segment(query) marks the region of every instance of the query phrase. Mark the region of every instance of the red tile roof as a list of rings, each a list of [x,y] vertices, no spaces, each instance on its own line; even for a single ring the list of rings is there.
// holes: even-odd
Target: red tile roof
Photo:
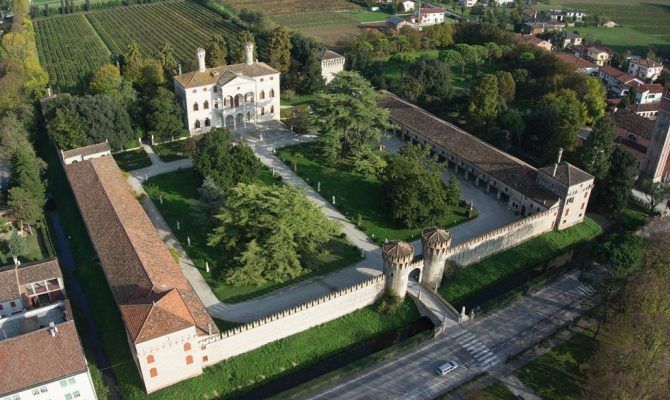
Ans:
[[[18,391],[58,380],[87,371],[88,366],[77,333],[73,319],[56,325],[58,332],[53,337],[48,327],[0,341],[0,397],[11,394]]]
[[[583,58],[575,56],[574,54],[566,53],[559,53],[555,55],[559,58],[559,59],[568,64],[573,65],[577,68],[597,68],[597,65]]]
[[[645,59],[631,60],[631,64],[632,63],[649,68],[655,68],[662,67],[662,64],[646,58]]]
[[[13,265],[7,266],[0,268],[0,302],[12,300],[21,297],[21,287],[26,284],[62,277],[57,258],[51,258],[40,261],[21,264],[17,267]]]
[[[639,85],[636,89],[638,93],[646,92],[653,93],[663,93],[664,89],[663,85],[659,84],[642,84],[644,85]]]
[[[422,15],[428,14],[439,13],[445,13],[444,9],[439,8],[435,7],[431,7],[433,8],[421,8],[420,11]]]
[[[186,320],[197,328],[199,334],[205,334],[209,331],[217,332],[216,326],[188,281],[184,276],[140,204],[137,200],[112,157],[107,156],[65,166],[66,173],[88,231],[115,299],[122,312],[131,341],[137,343],[150,337],[158,337],[175,331],[175,325],[164,321],[168,313],[180,323]],[[144,306],[143,322],[139,323],[137,307],[124,307],[139,304],[150,305],[151,309]],[[164,304],[176,304],[176,309],[169,309],[160,301],[173,289],[177,289]],[[187,317],[175,296],[180,297],[188,312]],[[149,318],[155,310],[162,316],[158,319]],[[151,334],[141,335],[145,330]]]

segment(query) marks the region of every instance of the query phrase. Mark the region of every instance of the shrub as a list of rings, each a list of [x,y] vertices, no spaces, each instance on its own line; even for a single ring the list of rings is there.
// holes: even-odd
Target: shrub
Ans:
[[[398,294],[385,292],[383,297],[379,303],[378,302],[377,309],[379,313],[390,315],[395,315],[398,311],[402,303],[402,299],[397,295]]]

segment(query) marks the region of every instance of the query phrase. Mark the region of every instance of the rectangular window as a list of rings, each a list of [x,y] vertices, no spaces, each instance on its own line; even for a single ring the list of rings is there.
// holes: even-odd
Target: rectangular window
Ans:
[[[65,400],[72,400],[73,398],[72,394],[68,393],[66,394],[65,395]]]
[[[58,383],[60,383],[60,387],[63,388],[67,386],[67,380],[63,380]]]
[[[585,203],[583,203],[582,202],[581,207],[580,209],[584,209],[585,205]]]
[[[0,304],[0,311],[3,310],[3,306],[4,305]]]
[[[571,210],[567,209],[566,208],[565,216],[569,215],[569,211]]]
[[[75,378],[73,377],[70,378],[69,377],[67,381],[69,385],[71,385],[75,384]]]
[[[573,198],[569,198],[567,201],[568,204],[570,204],[574,202],[574,196]]]
[[[194,89],[193,88],[192,93],[196,93],[197,91],[198,90]]]
[[[590,192],[586,192],[584,196],[584,198],[587,198],[589,193]]]
[[[32,395],[39,395],[40,393],[38,389],[33,389],[32,391]]]
[[[11,307],[15,307],[16,305],[17,304],[13,301],[11,301],[10,304]]]
[[[208,89],[207,87],[203,88],[202,92],[203,91],[204,92],[208,91]]]
[[[76,398],[80,397],[80,393],[79,391],[75,391],[74,393],[73,391],[73,397]]]

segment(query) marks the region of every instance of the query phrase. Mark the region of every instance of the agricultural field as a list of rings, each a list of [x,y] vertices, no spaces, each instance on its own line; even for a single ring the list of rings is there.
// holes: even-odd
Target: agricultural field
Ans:
[[[266,15],[271,16],[283,14],[296,14],[303,13],[307,10],[336,11],[361,8],[359,6],[347,0],[227,0],[225,4],[238,10],[246,9],[264,12]]]
[[[101,65],[110,61],[111,54],[83,14],[71,14],[42,19],[34,21],[40,63],[44,66],[50,78],[51,85],[60,90],[70,90],[82,83],[82,79],[93,72]]]
[[[133,41],[137,41],[144,56],[153,57],[165,43],[170,43],[175,50],[175,56],[181,64],[193,64],[195,60],[195,48],[205,47],[214,35],[223,34],[230,40],[235,40],[240,28],[210,10],[190,1],[165,1],[165,2],[97,10],[82,14],[60,15],[36,19],[37,46],[41,62],[49,74],[52,87],[60,91],[75,91],[86,83],[89,74],[103,64],[110,61],[112,55],[122,54]]]

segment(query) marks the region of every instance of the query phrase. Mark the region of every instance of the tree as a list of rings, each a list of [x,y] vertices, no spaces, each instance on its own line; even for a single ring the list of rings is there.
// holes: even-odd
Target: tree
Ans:
[[[307,133],[311,130],[311,126],[309,114],[309,109],[307,105],[299,105],[291,108],[289,116],[285,120],[285,124],[290,127],[292,131],[298,134],[303,134]]]
[[[618,235],[612,235],[596,249],[596,256],[599,261],[611,267],[611,282],[607,282],[617,287],[624,283],[629,274],[638,268],[642,261],[645,244],[644,238],[632,232],[625,232],[624,234]]]
[[[635,182],[635,178],[638,171],[638,163],[634,156],[617,146],[612,154],[610,167],[601,190],[601,203],[607,212],[613,215],[618,215],[627,204],[630,194]]]
[[[499,125],[506,137],[507,142],[512,143],[518,146],[521,146],[524,132],[525,130],[525,123],[521,112],[513,108],[510,108],[501,114],[498,119]]]
[[[199,200],[197,204],[193,206],[193,210],[196,217],[203,228],[208,231],[214,228],[215,216],[218,214],[225,203],[225,191],[219,187],[211,177],[206,177],[203,182],[202,186],[198,188]]]
[[[465,74],[465,65],[469,63],[475,62],[477,57],[477,51],[471,45],[460,43],[455,45],[456,50],[461,56],[461,64],[462,74]]]
[[[453,203],[453,199],[442,179],[443,166],[439,165],[435,160],[429,157],[430,150],[428,146],[424,147],[410,145],[403,148],[398,156],[391,158],[383,174],[383,189],[385,201],[396,223],[409,228],[416,228],[431,225],[439,225]]]
[[[470,102],[468,108],[468,116],[474,123],[481,127],[487,125],[497,117],[501,110],[499,98],[498,86],[498,82],[495,75],[489,74],[485,74],[471,87]]]
[[[149,101],[148,113],[146,120],[150,135],[153,135],[155,140],[162,141],[166,141],[172,138],[180,136],[184,130],[183,116],[183,112],[173,92],[160,86],[155,92],[153,97]]]
[[[302,69],[300,76],[298,88],[300,92],[307,94],[312,94],[323,90],[325,86],[325,80],[322,75],[321,65],[314,53],[313,53],[308,56],[305,64]]]
[[[135,82],[139,80],[141,71],[142,61],[142,56],[141,51],[137,42],[133,41],[128,47],[126,51],[123,56],[123,73],[126,78],[131,82]]]
[[[234,144],[232,134],[227,128],[214,128],[199,141],[193,159],[193,164],[197,172],[204,178],[209,177],[222,190],[227,191],[239,183],[252,183],[261,170],[261,164],[254,154],[252,149],[242,142]]]
[[[586,107],[586,112],[587,116],[586,121],[588,123],[592,123],[605,115],[606,101],[607,94],[604,86],[598,77],[587,76],[583,85],[580,85],[577,91],[579,97]]]
[[[226,205],[216,217],[217,225],[210,235],[208,242],[211,246],[216,246],[228,257],[233,256],[236,264],[226,275],[226,283],[234,286],[257,285],[269,282],[282,283],[304,274],[306,261],[323,250],[323,246],[338,232],[338,224],[327,219],[322,213],[319,207],[309,200],[301,190],[288,185],[264,186],[241,184],[232,189],[226,201]]]
[[[55,117],[49,122],[48,126],[52,137],[61,150],[68,150],[85,146],[88,142],[86,135],[86,124],[73,107],[68,106],[56,110]]]
[[[178,73],[178,64],[175,58],[174,53],[174,49],[169,43],[165,43],[161,48],[156,58],[158,62],[162,68],[166,79],[170,79]]]
[[[431,26],[425,29],[424,36],[428,39],[430,44],[432,47],[443,48],[451,45],[454,43],[453,38],[453,28],[452,24],[448,24],[444,23]]]
[[[399,66],[401,75],[401,80],[403,80],[405,72],[408,66],[413,63],[417,59],[416,55],[408,52],[401,52],[393,54],[389,59],[389,62],[393,63]]]
[[[270,65],[274,68],[281,72],[288,72],[291,62],[291,44],[288,32],[284,27],[280,25],[273,30],[267,46],[267,57]]]
[[[118,95],[122,80],[119,68],[111,64],[103,64],[96,72],[93,76],[89,84],[89,89],[92,94],[97,94]]]
[[[29,134],[25,127],[19,119],[16,114],[12,112],[7,112],[2,118],[0,125],[0,157],[10,159],[18,151],[32,151],[32,146],[29,140]]]
[[[638,186],[642,192],[643,192],[648,203],[650,212],[653,213],[657,205],[664,201],[670,194],[670,188],[666,185],[662,183],[658,182],[653,182],[651,178],[644,177],[639,180]]]
[[[450,70],[448,65],[438,60],[421,57],[414,62],[410,67],[408,72],[410,76],[421,83],[424,89],[424,94],[428,96],[435,97],[442,99],[446,99],[451,94],[451,85],[449,77]]]
[[[244,45],[247,43],[252,43],[254,46],[254,55],[253,53],[254,60],[257,56],[257,49],[255,45],[255,38],[253,33],[249,31],[242,31],[238,38],[238,45],[233,49],[228,51],[231,57],[231,63],[244,63],[246,58],[245,47]],[[229,41],[229,45],[233,45]]]
[[[597,181],[604,179],[610,167],[611,158],[614,147],[614,131],[615,125],[613,120],[609,117],[600,117],[595,123],[590,135],[581,148],[578,154],[579,164],[581,168],[595,177]]]
[[[207,48],[206,55],[206,63],[209,67],[213,67],[224,66],[227,64],[228,51],[227,50],[228,46],[225,38],[223,35],[215,35],[210,42]]]
[[[514,100],[516,92],[516,84],[513,77],[511,73],[506,71],[497,71],[495,74],[497,80],[498,86],[498,92],[501,97],[509,104]]]
[[[533,113],[536,119],[545,128],[544,149],[544,157],[545,161],[553,161],[560,147],[567,152],[572,152],[575,148],[577,144],[577,132],[583,127],[585,122],[584,115],[584,105],[578,100],[574,91],[567,89],[563,89],[543,96]]]
[[[14,257],[20,257],[26,255],[27,251],[27,245],[26,241],[23,237],[19,236],[17,231],[15,229],[7,240],[7,245],[9,250],[9,254]]]
[[[462,64],[462,60],[461,53],[455,50],[446,50],[439,53],[438,59],[446,64],[451,67],[458,64]]]
[[[322,133],[319,139],[319,146],[322,154],[327,161],[332,162],[346,161],[352,163],[356,170],[363,173],[371,173],[378,172],[384,165],[383,159],[375,151],[378,146],[385,130],[389,123],[388,111],[381,108],[377,103],[377,96],[371,84],[357,73],[345,71],[337,75],[329,85],[329,93],[316,95],[312,120],[313,126]]]
[[[374,49],[373,45],[367,41],[359,41],[353,46],[347,54],[347,57],[352,70],[362,71],[366,71],[369,67]]]
[[[40,198],[22,187],[11,187],[9,191],[8,205],[12,208],[13,213],[18,220],[26,224],[30,227],[32,225],[38,225],[43,219],[43,213],[42,209],[44,204],[44,195]]]
[[[146,95],[150,95],[160,86],[165,85],[165,76],[163,68],[159,61],[150,59],[144,60],[141,66],[141,75],[138,83],[141,85],[143,93]]]

